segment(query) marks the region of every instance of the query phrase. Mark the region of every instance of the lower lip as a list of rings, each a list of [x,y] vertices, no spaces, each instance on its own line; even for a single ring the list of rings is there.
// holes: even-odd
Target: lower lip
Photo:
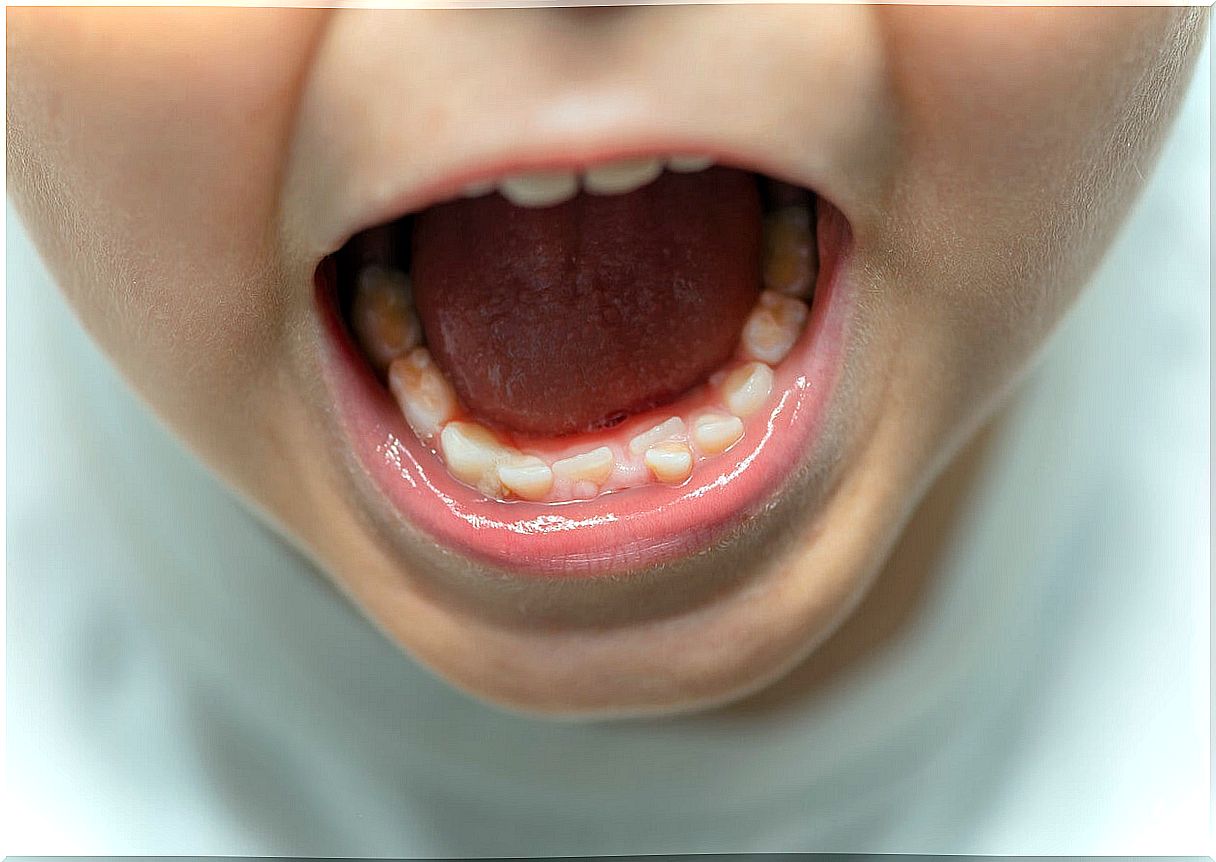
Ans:
[[[318,274],[317,299],[326,335],[322,374],[334,397],[342,429],[360,466],[399,515],[439,544],[472,560],[522,576],[565,579],[635,573],[678,560],[709,547],[778,497],[801,465],[821,427],[843,363],[845,327],[854,301],[843,276],[851,249],[851,233],[843,216],[834,207],[821,207],[819,223],[821,265],[809,322],[799,341],[775,371],[774,391],[779,397],[768,415],[750,419],[744,437],[727,453],[700,463],[687,483],[679,486],[652,485],[559,505],[493,501],[451,477],[443,463],[411,432],[390,394],[369,369],[340,319],[332,283]]]

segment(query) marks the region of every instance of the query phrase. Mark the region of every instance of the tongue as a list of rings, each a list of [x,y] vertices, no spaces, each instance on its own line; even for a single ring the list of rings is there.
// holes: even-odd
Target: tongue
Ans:
[[[670,401],[702,381],[732,354],[745,318],[758,296],[762,211],[756,181],[751,173],[714,167],[695,174],[666,173],[646,187],[624,195],[600,197],[581,194],[567,203],[543,209],[517,208],[498,195],[437,205],[415,216],[411,265],[415,302],[430,349],[472,414],[487,423],[527,434],[552,435],[609,427],[628,415]]]

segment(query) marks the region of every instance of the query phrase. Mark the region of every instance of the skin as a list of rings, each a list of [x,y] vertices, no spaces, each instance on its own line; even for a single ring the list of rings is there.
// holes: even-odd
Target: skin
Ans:
[[[687,710],[744,698],[802,664],[805,679],[820,680],[812,653],[852,613],[873,583],[909,578],[907,559],[933,561],[928,549],[952,516],[908,521],[964,442],[988,419],[1076,297],[1148,173],[1199,48],[1204,10],[1176,8],[677,7],[373,12],[271,9],[8,10],[8,182],[23,220],[82,323],[152,407],[224,479],[316,562],[391,638],[449,681],[495,704],[537,713],[601,717]],[[766,147],[822,177],[855,231],[859,300],[845,389],[831,427],[839,460],[830,484],[805,488],[779,512],[781,542],[752,558],[744,586],[686,599],[681,579],[657,579],[633,590],[528,588],[531,604],[509,600],[466,562],[433,560],[414,536],[392,534],[352,472],[321,384],[312,271],[373,184],[408,185],[474,156],[505,120],[531,123],[539,136],[564,134],[574,125],[627,125],[658,113],[734,133],[769,129]],[[739,561],[724,553],[697,563],[706,583]],[[854,622],[826,648],[847,665],[863,650],[840,646]],[[587,104],[600,108],[584,114],[556,107]],[[901,565],[884,564],[898,539]]]

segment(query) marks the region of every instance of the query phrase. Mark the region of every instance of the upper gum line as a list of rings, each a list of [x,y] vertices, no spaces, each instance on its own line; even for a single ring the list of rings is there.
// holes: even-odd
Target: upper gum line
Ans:
[[[613,429],[544,440],[494,432],[471,417],[425,346],[409,294],[409,276],[382,263],[362,267],[357,276],[350,323],[364,352],[387,378],[390,389],[412,431],[447,465],[450,474],[492,498],[555,503],[580,499],[653,482],[676,485],[688,480],[699,464],[727,452],[746,435],[750,417],[760,420],[765,406],[773,402],[776,383],[773,370],[793,348],[807,324],[809,300],[817,267],[814,229],[805,215],[786,205],[766,215],[763,289],[743,326],[736,355],[706,381],[671,404],[635,415]]]

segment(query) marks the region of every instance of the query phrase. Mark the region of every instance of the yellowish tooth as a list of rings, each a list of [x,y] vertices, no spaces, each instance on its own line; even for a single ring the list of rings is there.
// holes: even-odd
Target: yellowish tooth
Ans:
[[[623,194],[637,189],[653,181],[662,173],[663,163],[657,158],[626,160],[602,164],[586,169],[583,176],[583,187],[588,193],[600,195]]]
[[[760,362],[749,362],[732,371],[722,383],[721,391],[727,407],[737,417],[746,417],[757,411],[763,404],[771,392],[773,383],[773,373],[771,368]]]
[[[700,451],[709,455],[719,454],[729,449],[743,436],[744,428],[742,420],[737,416],[724,413],[706,413],[697,417],[693,422],[692,439]]]
[[[579,189],[578,175],[570,170],[563,172],[537,172],[504,178],[498,184],[498,189],[511,203],[525,207],[544,207],[558,204],[575,196]]]
[[[497,465],[497,474],[499,482],[515,495],[525,500],[542,500],[548,495],[553,483],[553,472],[549,466],[539,458],[531,455],[520,455]]]
[[[673,441],[665,441],[654,445],[647,449],[643,459],[646,466],[658,481],[669,484],[677,484],[686,480],[691,474],[693,463],[692,450],[684,443]]]
[[[403,355],[421,343],[421,327],[412,306],[411,287],[408,276],[396,269],[375,264],[364,267],[358,274],[351,310],[351,323],[356,339],[369,359],[379,372],[383,373],[394,359]]]
[[[686,425],[680,417],[673,416],[656,426],[632,438],[627,446],[631,455],[640,455],[654,444],[681,436],[686,432]]]
[[[714,163],[711,157],[697,155],[672,155],[667,160],[667,166],[668,170],[679,173],[689,173],[698,172],[706,169]]]
[[[479,424],[461,421],[451,421],[444,426],[440,435],[440,447],[448,470],[458,479],[476,487],[488,496],[502,497],[504,493],[496,470],[500,465],[519,455],[517,451],[505,445],[487,429]]]
[[[556,461],[552,466],[554,476],[571,482],[586,481],[601,485],[608,480],[614,468],[615,462],[612,450],[606,445],[595,449]]]
[[[455,392],[425,347],[419,347],[392,362],[388,370],[389,387],[409,425],[420,438],[429,438],[438,432],[441,426],[455,415],[459,405]]]
[[[818,269],[817,246],[810,213],[805,206],[785,206],[767,215],[764,224],[763,280],[767,288],[789,296],[807,298],[811,295]]]
[[[808,315],[808,308],[802,301],[767,289],[761,293],[756,306],[749,316],[742,330],[741,343],[745,357],[774,365],[781,361],[797,341]]]

